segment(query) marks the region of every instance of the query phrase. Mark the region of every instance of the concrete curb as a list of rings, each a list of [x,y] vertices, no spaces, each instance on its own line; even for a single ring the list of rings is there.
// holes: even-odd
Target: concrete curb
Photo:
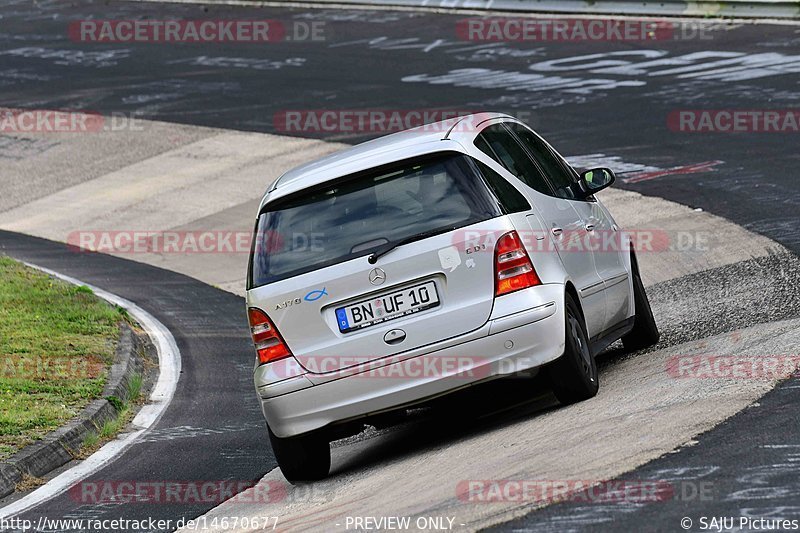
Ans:
[[[659,1],[643,0],[432,0],[289,0],[285,1],[253,0],[138,0],[147,2],[188,3],[231,5],[248,5],[268,7],[272,6],[332,8],[362,7],[374,7],[389,8],[394,7],[428,9],[447,11],[478,11],[577,14],[665,16],[674,17],[703,17],[789,19],[800,19],[800,2],[795,0],[729,0],[725,2],[710,1],[666,0]]]
[[[135,374],[143,375],[145,354],[152,353],[153,344],[145,334],[134,331],[128,324],[122,323],[114,360],[110,370],[108,381],[103,391],[103,398],[94,400],[83,409],[79,415],[62,427],[50,433],[43,439],[24,448],[10,458],[0,464],[0,499],[15,492],[16,486],[26,474],[36,477],[41,477],[74,459],[74,454],[79,451],[85,439],[90,433],[95,432],[107,422],[116,418],[118,414],[117,409],[109,398],[113,396],[124,403],[129,400],[129,386]]]

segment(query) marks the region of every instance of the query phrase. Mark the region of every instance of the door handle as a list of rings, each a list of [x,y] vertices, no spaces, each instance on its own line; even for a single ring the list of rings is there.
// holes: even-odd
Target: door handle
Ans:
[[[594,231],[595,227],[595,225],[591,223],[589,223],[585,225],[585,227],[586,231],[590,232]]]
[[[553,227],[552,230],[553,235],[556,236],[560,236],[563,232],[562,228],[558,227]]]

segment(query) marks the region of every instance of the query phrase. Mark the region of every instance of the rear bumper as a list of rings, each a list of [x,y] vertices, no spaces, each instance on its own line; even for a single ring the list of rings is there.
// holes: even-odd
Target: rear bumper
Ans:
[[[271,429],[277,436],[288,437],[305,433],[339,422],[343,422],[422,401],[494,378],[541,366],[559,357],[564,351],[563,285],[545,285],[525,290],[536,305],[490,320],[480,331],[433,346],[426,347],[423,353],[359,372],[313,386],[306,375],[295,376],[280,382],[258,387],[258,368],[256,372],[256,384],[264,415]]]

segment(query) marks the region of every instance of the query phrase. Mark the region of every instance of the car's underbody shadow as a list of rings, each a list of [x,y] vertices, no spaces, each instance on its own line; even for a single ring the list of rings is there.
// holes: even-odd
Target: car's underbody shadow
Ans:
[[[357,435],[334,443],[334,448],[369,441],[359,453],[351,455],[337,465],[334,459],[331,472],[332,476],[353,472],[373,464],[424,452],[469,437],[497,429],[514,423],[519,420],[542,414],[558,408],[559,404],[550,391],[543,376],[527,377],[502,378],[468,388],[428,402],[412,409],[392,414],[392,418],[387,418],[387,427],[371,428]]]
[[[562,407],[551,392],[544,372],[531,377],[524,375],[501,378],[467,388],[430,401],[410,409],[394,412],[375,422],[359,434],[333,442],[333,448],[358,445],[360,452],[348,455],[337,463],[335,453],[330,476],[352,473],[374,464],[423,453],[441,446],[446,446],[461,439],[493,431],[523,420],[549,413]],[[625,358],[639,354],[626,351],[618,341],[597,356],[600,372]]]

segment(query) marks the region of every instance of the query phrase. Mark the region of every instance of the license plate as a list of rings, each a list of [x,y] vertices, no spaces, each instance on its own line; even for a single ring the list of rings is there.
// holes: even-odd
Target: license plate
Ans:
[[[422,284],[400,290],[381,296],[336,309],[337,322],[340,332],[344,333],[369,327],[438,306],[439,300],[434,281]]]

